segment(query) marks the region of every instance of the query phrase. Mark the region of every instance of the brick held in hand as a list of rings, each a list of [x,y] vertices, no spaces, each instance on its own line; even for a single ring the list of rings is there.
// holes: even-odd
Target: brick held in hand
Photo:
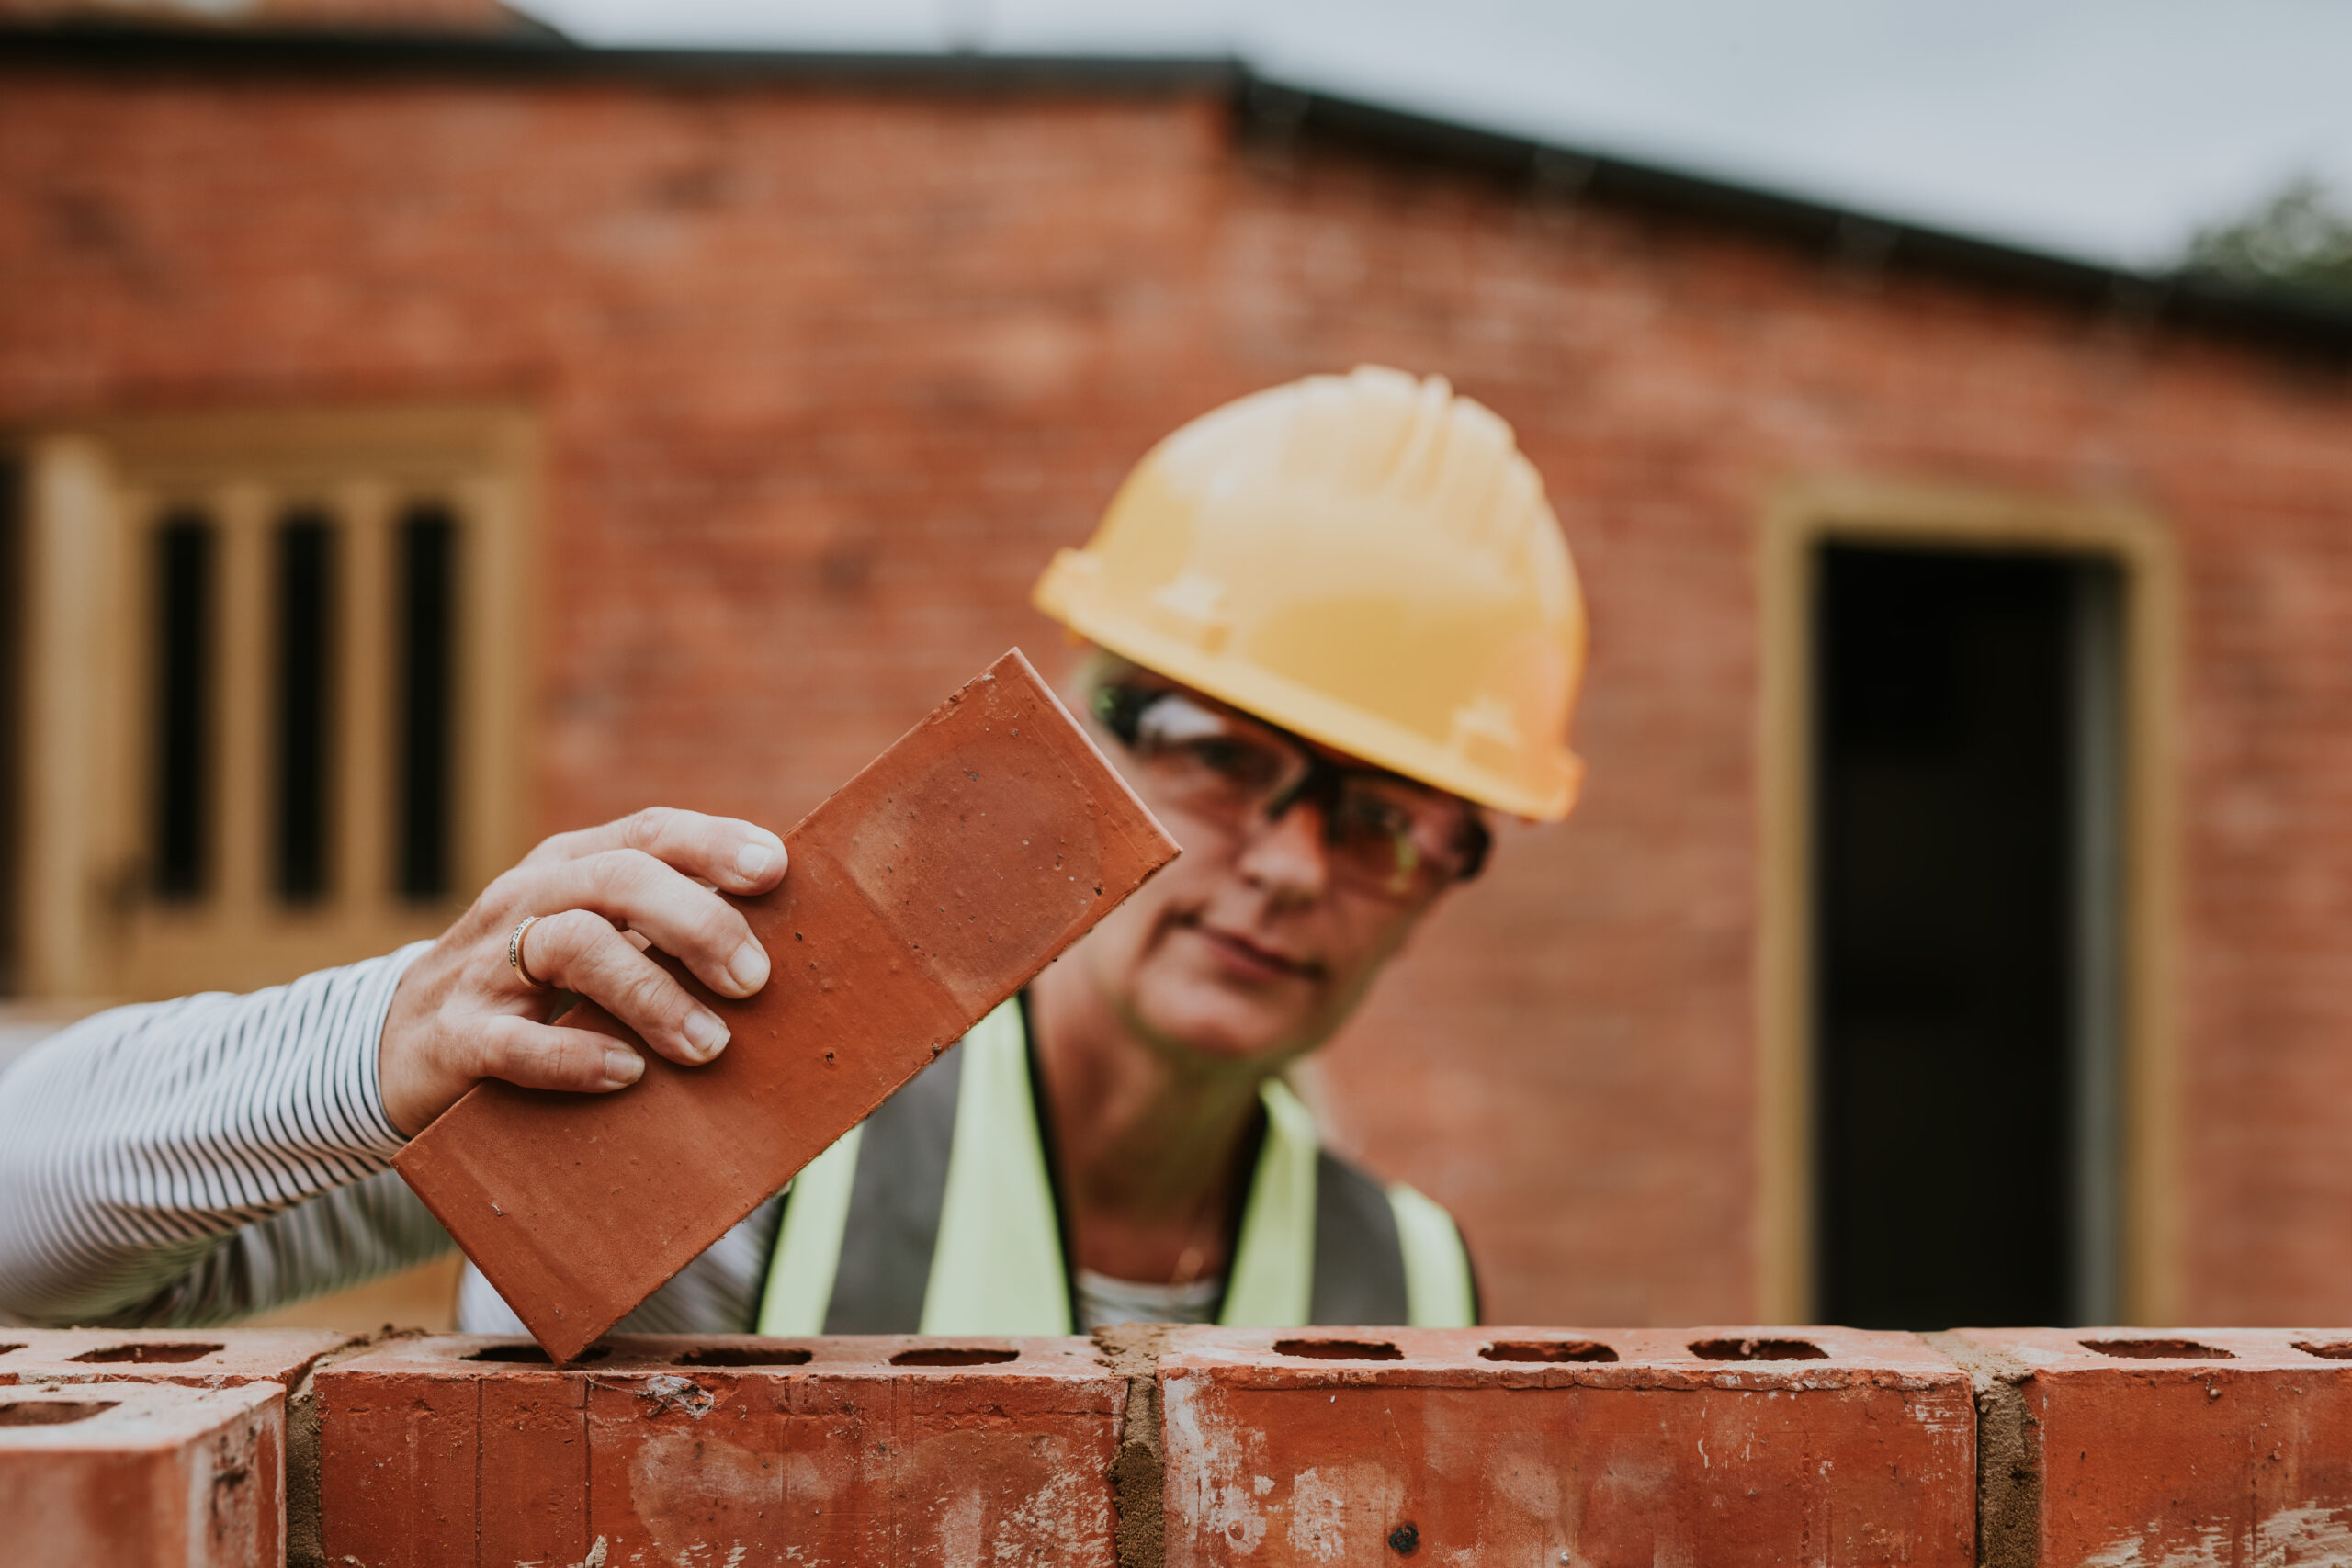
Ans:
[[[1016,649],[948,700],[786,835],[791,869],[775,893],[739,902],[772,960],[771,982],[748,1002],[718,998],[672,962],[687,988],[729,1023],[731,1045],[710,1066],[681,1069],[648,1049],[640,1082],[611,1096],[570,1095],[485,1081],[401,1152],[397,1168],[551,1354],[569,1359],[641,1302],[1174,856],[1177,847]],[[623,1025],[584,1004],[566,1021],[634,1041]]]

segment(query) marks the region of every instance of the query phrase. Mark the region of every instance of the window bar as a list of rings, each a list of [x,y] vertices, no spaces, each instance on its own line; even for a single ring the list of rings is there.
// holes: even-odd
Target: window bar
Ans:
[[[404,513],[398,531],[400,673],[397,705],[395,881],[400,893],[414,900],[438,899],[451,892],[457,523],[447,507],[423,503]]]
[[[154,535],[155,705],[153,717],[153,889],[164,900],[192,900],[205,895],[210,874],[209,838],[214,618],[217,542],[214,526],[202,513],[185,509],[167,515]]]
[[[27,623],[25,554],[25,468],[7,455],[0,454],[0,998],[18,990],[21,881],[24,783],[22,772],[26,750],[24,671],[26,661],[25,629]]]
[[[276,540],[277,640],[275,887],[287,902],[304,903],[322,897],[330,887],[332,838],[338,549],[334,527],[322,512],[307,508],[288,514],[278,524]]]

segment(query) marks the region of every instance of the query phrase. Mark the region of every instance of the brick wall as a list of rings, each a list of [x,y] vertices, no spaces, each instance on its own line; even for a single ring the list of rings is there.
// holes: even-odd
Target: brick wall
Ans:
[[[274,1568],[276,1563],[402,1564],[1022,1562],[1132,1568],[1348,1562],[1919,1565],[1923,1568],[2097,1568],[2100,1563],[2341,1562],[2352,1547],[2352,1345],[2340,1331],[1968,1330],[1929,1337],[1818,1327],[1279,1332],[1130,1327],[1087,1340],[614,1337],[565,1368],[521,1339],[399,1336],[299,1353],[277,1337],[226,1332],[214,1356],[250,1378],[187,1385],[188,1368],[114,1357],[106,1381],[80,1381],[94,1358],[156,1345],[140,1337],[11,1331],[0,1364],[28,1363],[0,1396],[0,1522],[29,1560]]]
[[[1462,1214],[1500,1319],[1662,1322],[1747,1317],[1755,1309],[1758,597],[1750,542],[1772,487],[1800,476],[1859,474],[2143,503],[2175,526],[2188,586],[2182,754],[2185,963],[2171,981],[2184,1029],[2182,1313],[2256,1323],[2352,1316],[2351,1180],[2336,1130],[2352,1119],[2352,1006],[2343,641],[2352,624],[2352,393],[2339,371],[1991,288],[1871,270],[1739,229],[1597,202],[1572,206],[1480,175],[1343,149],[1238,140],[1226,99],[1211,91],[971,91],[781,81],[204,69],[82,70],[17,60],[0,95],[0,426],[132,411],[496,397],[528,403],[544,421],[548,533],[534,728],[536,820],[552,829],[662,799],[787,823],[973,669],[1016,642],[1050,665],[1061,649],[1024,595],[1050,548],[1080,539],[1125,468],[1157,435],[1219,400],[1284,377],[1372,359],[1444,373],[1510,418],[1549,481],[1590,588],[1596,651],[1578,743],[1593,766],[1588,802],[1566,829],[1509,834],[1493,874],[1446,909],[1329,1061],[1322,1086],[1346,1143]]]

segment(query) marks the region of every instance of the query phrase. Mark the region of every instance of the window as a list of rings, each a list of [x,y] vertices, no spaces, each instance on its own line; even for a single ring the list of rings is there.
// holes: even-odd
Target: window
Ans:
[[[15,989],[34,996],[128,998],[264,985],[430,934],[522,848],[519,770],[530,439],[527,421],[503,410],[441,410],[128,421],[40,436],[23,448],[16,571],[24,615],[16,742],[19,835],[12,930]]]

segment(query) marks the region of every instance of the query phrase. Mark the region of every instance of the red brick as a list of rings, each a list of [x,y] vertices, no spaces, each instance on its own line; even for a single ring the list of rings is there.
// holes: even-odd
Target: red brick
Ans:
[[[356,1337],[340,1331],[302,1329],[21,1329],[0,1327],[0,1384],[123,1381],[220,1386],[256,1382],[293,1385],[320,1357],[354,1341]]]
[[[681,1069],[644,1048],[645,1077],[622,1092],[587,1098],[485,1082],[400,1152],[395,1166],[549,1352],[567,1359],[612,1325],[976,1023],[1177,852],[1173,842],[1015,649],[964,687],[786,836],[792,866],[781,888],[741,905],[774,962],[771,982],[748,1002],[717,998],[673,962],[669,967],[729,1025],[731,1046],[710,1066]],[[631,1040],[624,1027],[586,1003],[568,1021]]]
[[[276,1568],[284,1562],[284,1391],[272,1382],[259,1382],[204,1389],[152,1382],[15,1386],[0,1391],[0,1556],[14,1563],[122,1568]]]
[[[2017,1549],[2045,1568],[2124,1563],[2313,1563],[2352,1561],[2352,1330],[2041,1329],[1956,1330],[1951,1340],[1984,1352],[1992,1394],[2022,1402],[2026,1480],[2017,1494],[2010,1524]]]
[[[522,1340],[444,1336],[399,1343],[321,1371],[324,1539],[329,1562],[362,1568],[581,1561],[603,1542],[606,1562],[860,1563],[991,1561],[1107,1568],[1114,1562],[1110,1471],[1127,1392],[1084,1340],[616,1337],[594,1348],[582,1366],[467,1359],[482,1352],[539,1356]],[[1004,1356],[967,1364],[894,1366],[891,1357],[905,1354]]]
[[[1384,1562],[1421,1552],[1439,1562],[1921,1564],[1965,1568],[1973,1562],[1974,1424],[1968,1377],[1913,1336],[1833,1328],[1683,1330],[1189,1330],[1171,1336],[1161,1359],[1168,1568],[1244,1562]],[[1709,1360],[1692,1346],[1783,1355],[1792,1340],[1816,1359]]]

